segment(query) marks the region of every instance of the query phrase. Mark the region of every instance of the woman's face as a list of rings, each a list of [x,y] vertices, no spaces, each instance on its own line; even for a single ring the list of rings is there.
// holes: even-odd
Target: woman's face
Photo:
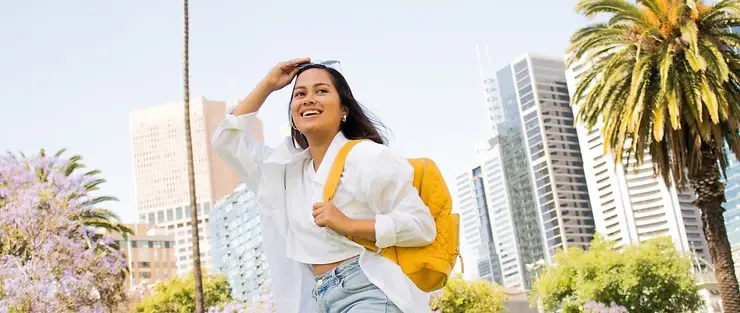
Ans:
[[[295,126],[302,134],[308,138],[325,135],[333,137],[340,128],[342,117],[346,114],[346,110],[341,105],[339,95],[332,81],[331,76],[326,70],[314,68],[309,69],[302,73],[297,77],[290,107],[292,119]]]

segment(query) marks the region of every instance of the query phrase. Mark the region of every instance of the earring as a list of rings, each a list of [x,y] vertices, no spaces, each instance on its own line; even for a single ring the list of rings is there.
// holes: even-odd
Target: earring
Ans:
[[[343,115],[342,120],[342,122],[346,122],[347,115],[345,115],[347,114]]]

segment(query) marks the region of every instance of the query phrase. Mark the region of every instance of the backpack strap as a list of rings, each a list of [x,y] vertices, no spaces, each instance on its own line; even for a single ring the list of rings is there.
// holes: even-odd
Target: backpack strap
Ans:
[[[335,157],[334,161],[331,167],[326,180],[323,192],[323,201],[328,202],[332,199],[338,187],[339,182],[344,169],[345,162],[349,152],[353,147],[362,140],[351,140],[344,145],[339,151]]]
[[[323,192],[323,198],[324,202],[329,202],[333,197],[338,187],[341,176],[344,170],[345,162],[350,150],[357,144],[363,140],[350,140],[338,152],[331,167],[326,180]],[[373,251],[378,252],[379,250],[373,242],[351,236],[345,236],[349,239],[361,245],[367,249]]]

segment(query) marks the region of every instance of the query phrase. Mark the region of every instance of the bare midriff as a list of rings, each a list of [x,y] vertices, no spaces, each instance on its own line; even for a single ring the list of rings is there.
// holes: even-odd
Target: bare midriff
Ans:
[[[324,274],[332,270],[351,259],[355,257],[353,257],[347,259],[332,263],[324,264],[316,264],[312,265],[313,271],[315,276],[319,276]]]

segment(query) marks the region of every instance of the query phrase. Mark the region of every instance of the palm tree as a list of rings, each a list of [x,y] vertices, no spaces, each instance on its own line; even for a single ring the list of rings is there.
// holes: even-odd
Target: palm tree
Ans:
[[[724,184],[721,179],[727,164],[727,145],[735,158],[740,157],[740,56],[735,49],[740,45],[740,36],[731,32],[730,28],[740,25],[740,0],[730,0],[707,6],[699,0],[638,0],[634,3],[626,0],[580,0],[575,9],[589,18],[605,12],[610,19],[580,29],[573,34],[568,52],[568,66],[578,63],[592,63],[581,78],[573,97],[580,107],[577,119],[591,128],[602,121],[605,152],[613,152],[617,161],[634,159],[637,165],[643,162],[646,152],[650,154],[656,175],[662,176],[667,186],[674,184],[679,188],[691,187],[696,193],[695,205],[702,211],[702,222],[726,312],[740,312],[740,293],[723,218]]]
[[[183,73],[184,95],[184,112],[188,175],[189,191],[189,200],[191,211],[192,243],[195,290],[195,313],[204,313],[202,276],[199,245],[198,216],[198,211],[196,197],[192,140],[190,116],[189,77],[189,4],[188,0],[183,0],[184,34]]]
[[[117,198],[109,196],[93,196],[92,193],[99,190],[99,186],[107,181],[102,178],[95,178],[84,182],[84,192],[81,194],[73,194],[69,196],[70,200],[74,198],[83,198],[89,206],[93,207],[89,210],[81,211],[79,215],[75,217],[84,225],[107,233],[119,235],[126,239],[133,231],[120,222],[120,217],[109,209],[97,207],[99,204],[110,201],[118,201]],[[72,155],[62,170],[66,176],[72,175],[75,171],[84,169],[85,165],[81,163],[82,157],[79,155]],[[36,174],[40,181],[47,181],[49,173],[38,167]],[[101,171],[96,169],[85,172],[84,176],[91,177],[99,175]],[[67,149],[62,149],[55,153],[54,158],[60,158]],[[41,148],[39,155],[43,157],[47,155],[45,150]]]

